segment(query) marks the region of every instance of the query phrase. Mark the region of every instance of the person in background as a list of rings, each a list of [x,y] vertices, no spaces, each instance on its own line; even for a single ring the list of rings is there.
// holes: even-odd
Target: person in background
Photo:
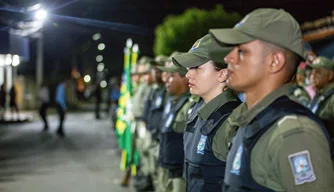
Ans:
[[[301,63],[298,68],[297,70],[296,77],[292,82],[293,83],[291,92],[292,96],[292,98],[295,98],[297,102],[298,102],[305,106],[306,108],[309,105],[311,100],[309,95],[307,91],[305,89],[305,80],[306,76],[305,63]]]
[[[325,57],[319,56],[314,60],[312,64],[307,66],[312,68],[311,82],[315,86],[317,94],[310,104],[311,111],[321,118],[324,122],[330,135],[334,144],[334,62],[329,59]]]
[[[309,67],[305,67],[305,74],[306,76],[305,80],[305,84],[304,88],[307,92],[309,95],[311,100],[313,100],[316,94],[316,89],[313,84],[312,84],[310,80],[311,80],[312,76],[311,71]],[[305,52],[305,56],[306,60],[305,65],[312,64],[312,63],[317,57],[317,53],[309,47],[305,46],[307,47],[307,50]]]
[[[19,120],[19,111],[16,100],[17,99],[16,96],[17,96],[16,91],[15,85],[14,84],[10,90],[9,97],[10,95],[10,110],[12,115],[12,119],[14,119],[14,115],[16,112],[17,120]]]
[[[100,119],[100,107],[102,100],[102,89],[99,84],[97,84],[94,91],[95,99],[95,117],[96,119]]]
[[[2,86],[1,84],[0,93],[0,120],[4,120],[5,116],[6,106],[6,86],[4,83]]]
[[[42,119],[44,123],[44,127],[43,130],[46,131],[49,129],[49,125],[47,119],[47,111],[49,104],[50,100],[50,96],[49,89],[46,83],[44,82],[43,82],[40,88],[39,93],[39,112],[40,116]]]
[[[60,137],[64,137],[65,136],[63,128],[63,124],[65,119],[65,115],[67,110],[66,97],[66,82],[65,80],[58,84],[58,85],[56,89],[56,106],[59,117],[59,126],[57,132],[57,133]]]

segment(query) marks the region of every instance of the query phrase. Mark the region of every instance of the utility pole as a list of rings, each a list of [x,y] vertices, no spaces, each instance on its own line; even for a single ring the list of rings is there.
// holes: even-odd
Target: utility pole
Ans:
[[[36,79],[37,87],[38,87],[42,84],[43,80],[43,64],[44,56],[44,46],[43,35],[41,31],[40,34],[37,40],[37,55],[36,72]]]

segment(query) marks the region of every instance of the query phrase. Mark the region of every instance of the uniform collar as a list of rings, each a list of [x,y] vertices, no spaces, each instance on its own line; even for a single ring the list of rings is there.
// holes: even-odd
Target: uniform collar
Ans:
[[[186,91],[186,92],[179,96],[173,96],[171,101],[174,106],[181,98],[186,96],[189,97],[190,96],[190,92],[188,91]]]
[[[324,95],[333,89],[334,89],[334,82],[333,82],[329,84],[327,84],[329,85],[320,91],[319,90],[319,94]]]
[[[198,112],[201,119],[206,120],[210,117],[211,114],[223,105],[229,101],[233,100],[237,100],[236,99],[233,95],[231,90],[226,90],[228,91],[223,92],[210,101],[206,104],[203,104],[203,106]]]
[[[249,110],[247,108],[247,104],[245,103],[241,105],[233,111],[233,112],[230,117],[230,123],[237,125],[238,127],[242,127],[248,124],[261,112],[265,109],[278,98],[285,95],[289,97],[290,96],[291,88],[292,84],[286,84],[282,86],[273,91],[265,97]]]

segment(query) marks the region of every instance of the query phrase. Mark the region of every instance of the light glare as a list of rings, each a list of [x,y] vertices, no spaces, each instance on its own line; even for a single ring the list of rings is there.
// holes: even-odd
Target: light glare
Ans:
[[[91,81],[91,79],[90,75],[85,75],[84,77],[84,81],[87,83]]]

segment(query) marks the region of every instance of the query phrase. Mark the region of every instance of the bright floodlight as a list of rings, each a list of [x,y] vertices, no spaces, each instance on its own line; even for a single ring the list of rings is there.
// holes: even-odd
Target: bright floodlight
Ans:
[[[0,67],[5,66],[5,56],[4,55],[0,55]]]
[[[45,19],[47,16],[47,12],[45,10],[41,9],[37,11],[36,10],[35,17],[38,21],[39,20],[45,20]]]
[[[105,49],[105,44],[104,43],[100,43],[98,46],[98,50],[102,50],[101,51]]]
[[[101,38],[101,34],[99,33],[97,33],[93,35],[93,40],[95,40],[95,41]]]
[[[132,46],[132,51],[136,53],[138,52],[139,48],[138,44],[134,44],[133,48]]]
[[[126,43],[126,47],[129,48],[131,48],[133,44],[132,39],[128,38],[130,39],[127,39]]]
[[[18,55],[14,55],[12,61],[12,65],[14,66],[18,66],[20,64],[20,60]]]
[[[87,83],[91,81],[91,79],[90,75],[85,75],[84,77],[84,81]]]
[[[105,66],[104,67],[104,63],[99,63],[97,67],[97,71],[102,72],[103,71]]]
[[[101,62],[103,60],[103,56],[102,55],[98,55],[96,58],[97,63],[98,62]]]
[[[104,80],[100,82],[100,84],[101,88],[105,88],[107,86],[107,82]]]
[[[12,63],[12,55],[11,54],[7,54],[5,60],[5,64],[7,65],[11,65]]]

